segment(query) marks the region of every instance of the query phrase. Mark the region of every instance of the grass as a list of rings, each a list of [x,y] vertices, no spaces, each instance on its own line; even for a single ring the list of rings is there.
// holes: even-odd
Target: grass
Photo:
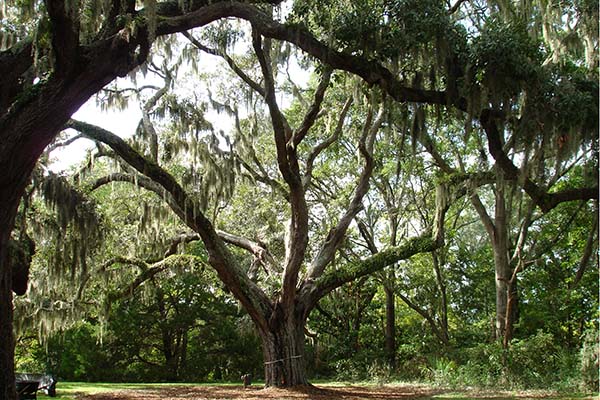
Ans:
[[[597,396],[592,396],[589,394],[582,394],[578,393],[572,394],[557,394],[549,392],[539,391],[531,392],[527,391],[523,392],[495,392],[491,391],[481,392],[476,392],[458,391],[456,392],[448,392],[435,395],[430,398],[433,400],[471,400],[476,399],[499,400],[537,400],[541,399],[548,400],[584,400],[597,399]]]
[[[53,398],[47,396],[42,392],[38,392],[38,398],[46,399],[67,400],[76,399],[78,395],[85,395],[129,389],[145,389],[154,387],[183,386],[197,386],[201,384],[169,383],[98,383],[76,382],[57,382],[57,396]]]

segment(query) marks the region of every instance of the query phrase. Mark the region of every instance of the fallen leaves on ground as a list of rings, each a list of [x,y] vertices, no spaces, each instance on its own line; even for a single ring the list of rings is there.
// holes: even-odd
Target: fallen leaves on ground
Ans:
[[[430,388],[412,385],[408,386],[389,385],[391,386],[358,386],[324,387],[309,386],[287,389],[250,387],[245,389],[240,386],[188,386],[161,388],[152,388],[140,390],[124,390],[85,396],[80,400],[118,400],[157,399],[168,400],[175,399],[208,400],[224,399],[239,400],[261,400],[276,399],[280,400],[295,399],[326,400],[330,399],[353,400],[388,400],[415,399],[432,396],[437,392]]]

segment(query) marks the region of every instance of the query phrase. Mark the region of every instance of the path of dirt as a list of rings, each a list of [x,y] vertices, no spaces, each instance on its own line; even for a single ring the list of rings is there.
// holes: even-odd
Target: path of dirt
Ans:
[[[311,387],[283,390],[284,389],[252,387],[245,389],[240,386],[212,386],[153,388],[138,390],[125,390],[85,396],[80,400],[137,400],[146,399],[151,400],[158,399],[167,400],[178,399],[201,400],[225,399],[238,400],[264,400],[275,399],[279,400],[296,399],[323,400],[333,399],[348,400],[399,400],[416,399],[435,395],[436,391],[426,387],[410,385],[411,386],[385,386],[381,387],[367,386],[325,387],[327,388]]]

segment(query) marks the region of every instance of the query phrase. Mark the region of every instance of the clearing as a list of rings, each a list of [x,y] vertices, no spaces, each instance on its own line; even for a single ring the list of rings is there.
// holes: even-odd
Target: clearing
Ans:
[[[257,385],[245,389],[241,386],[226,385],[212,386],[197,385],[165,386],[150,386],[142,385],[132,388],[111,390],[93,394],[81,394],[74,397],[79,400],[115,400],[160,399],[164,400],[179,399],[207,400],[220,399],[242,400],[295,399],[326,400],[330,399],[359,400],[442,399],[460,400],[469,399],[492,399],[496,400],[511,399],[558,399],[562,400],[571,399],[592,399],[591,396],[580,395],[566,396],[546,391],[524,392],[503,392],[455,391],[444,390],[425,385],[405,384],[391,384],[387,385],[320,385],[316,387],[287,390],[272,388],[265,389]]]

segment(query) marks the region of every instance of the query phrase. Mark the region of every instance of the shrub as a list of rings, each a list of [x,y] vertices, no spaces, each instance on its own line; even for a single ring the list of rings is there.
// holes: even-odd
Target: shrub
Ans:
[[[392,377],[393,371],[389,364],[380,362],[381,361],[375,361],[367,367],[367,375],[369,379],[379,385],[383,385],[390,382]]]
[[[552,335],[544,332],[540,332],[525,339],[514,339],[508,349],[504,349],[499,342],[478,345],[454,355],[454,360],[445,358],[433,359],[430,363],[428,378],[436,385],[451,386],[469,386],[510,389],[572,389],[577,386],[578,376],[578,354],[570,349],[559,346]],[[598,358],[597,347],[592,340],[588,348],[596,350],[595,356],[587,357],[591,360],[585,364],[591,381],[591,386],[597,384]]]

